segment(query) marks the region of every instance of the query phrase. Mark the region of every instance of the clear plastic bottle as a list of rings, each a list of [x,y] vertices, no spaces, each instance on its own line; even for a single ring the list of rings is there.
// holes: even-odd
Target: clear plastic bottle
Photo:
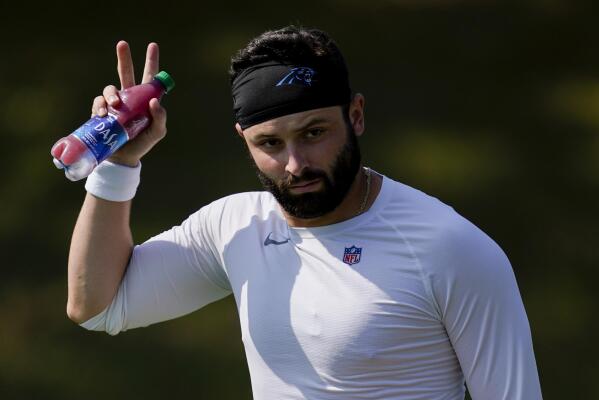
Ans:
[[[163,95],[170,92],[174,86],[174,82],[168,73],[162,71],[155,75],[151,82],[130,87],[118,92],[120,101],[116,107],[107,106],[108,113],[105,117],[94,116],[71,134],[58,140],[51,149],[51,153],[55,166],[60,169],[64,169],[66,177],[72,181],[76,181],[87,177],[97,165],[106,159],[128,141],[132,139],[149,125],[151,118],[148,107],[149,101],[153,98],[160,100]]]

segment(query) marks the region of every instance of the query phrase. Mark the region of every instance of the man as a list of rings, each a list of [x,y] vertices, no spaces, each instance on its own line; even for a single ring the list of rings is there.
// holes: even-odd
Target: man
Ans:
[[[153,121],[149,129],[96,169],[86,182],[88,193],[74,231],[69,259],[69,286],[68,315],[87,329],[107,331],[111,334],[184,315],[232,293],[237,304],[255,399],[464,399],[465,382],[473,399],[540,400],[541,395],[528,322],[509,261],[499,247],[486,235],[443,203],[421,192],[394,181],[362,165],[357,139],[364,131],[364,96],[351,93],[345,62],[335,43],[323,32],[289,27],[257,36],[232,59],[231,78],[237,133],[244,139],[266,191],[231,195],[201,208],[181,224],[133,248],[129,224],[129,210],[139,179],[141,157],[166,134],[166,112],[155,99],[149,103]],[[133,68],[127,43],[117,44],[118,70],[122,88],[134,85]],[[118,105],[117,89],[110,85],[93,103],[93,114],[106,114],[106,103]],[[143,81],[148,81],[158,70],[158,46],[149,44]]]

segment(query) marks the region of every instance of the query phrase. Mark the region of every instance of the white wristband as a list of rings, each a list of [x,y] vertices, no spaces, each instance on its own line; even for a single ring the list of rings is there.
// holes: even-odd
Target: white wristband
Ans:
[[[85,186],[88,193],[100,198],[111,201],[117,201],[121,202],[130,200],[134,197],[140,181],[141,162],[135,167],[131,167],[113,163],[106,160],[99,164],[88,177]]]

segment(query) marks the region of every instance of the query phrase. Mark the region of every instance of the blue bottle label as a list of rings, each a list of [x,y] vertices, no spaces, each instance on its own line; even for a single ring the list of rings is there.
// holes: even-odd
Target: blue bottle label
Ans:
[[[114,115],[109,114],[104,117],[94,116],[83,125],[71,133],[83,141],[91,151],[99,163],[107,158],[128,141],[128,136],[125,130],[117,120]]]

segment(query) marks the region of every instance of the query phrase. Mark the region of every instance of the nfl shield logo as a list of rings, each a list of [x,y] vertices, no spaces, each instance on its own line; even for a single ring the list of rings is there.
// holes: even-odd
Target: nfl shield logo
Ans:
[[[345,263],[349,265],[352,265],[360,262],[362,249],[355,246],[348,247],[346,247],[344,252],[343,261]]]

